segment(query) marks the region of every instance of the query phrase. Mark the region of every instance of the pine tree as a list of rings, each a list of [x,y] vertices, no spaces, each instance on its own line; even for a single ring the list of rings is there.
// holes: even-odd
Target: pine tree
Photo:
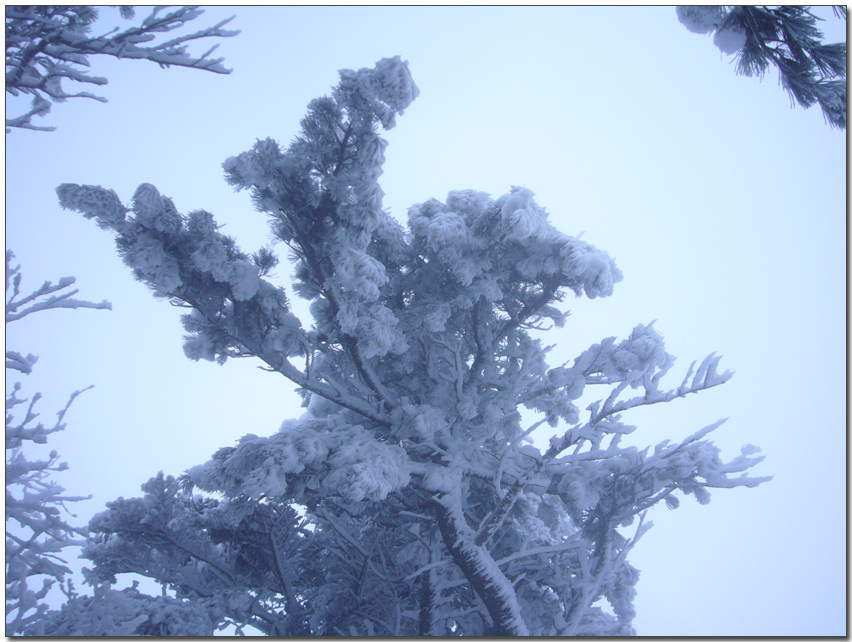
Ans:
[[[714,42],[723,53],[736,55],[738,74],[762,78],[771,65],[778,69],[780,82],[790,96],[791,104],[798,104],[804,108],[819,104],[829,125],[841,129],[846,129],[846,43],[823,44],[823,33],[816,27],[818,19],[807,7],[795,6],[768,7],[746,6],[678,6],[677,13],[679,20],[692,32],[702,34],[714,32]],[[838,17],[846,20],[846,6],[832,7]]]
[[[612,635],[630,633],[637,573],[625,556],[647,529],[646,511],[661,501],[673,509],[685,493],[706,504],[710,488],[752,487],[765,480],[741,474],[762,459],[750,445],[728,463],[705,437],[719,422],[674,445],[665,440],[652,450],[620,445],[621,437],[636,429],[621,419],[632,408],[671,401],[722,384],[730,378],[712,354],[672,389],[661,384],[674,361],[653,325],[637,325],[624,340],[605,338],[568,363],[551,368],[539,334],[565,324],[565,296],[608,297],[622,274],[607,253],[555,229],[530,190],[516,187],[497,199],[475,191],[458,191],[411,207],[405,229],[382,209],[381,175],[385,144],[378,130],[389,129],[419,93],[406,64],[397,57],[358,71],[344,71],[331,95],[311,101],[299,135],[286,150],[269,138],[224,163],[228,183],[247,190],[294,262],[293,291],[311,302],[313,325],[307,330],[293,313],[286,292],[266,277],[278,259],[270,248],[247,254],[219,230],[212,215],[200,209],[184,215],[151,184],[140,185],[128,206],[111,189],[65,184],[57,189],[62,207],[78,211],[115,235],[118,251],[137,279],[188,312],[183,317],[186,356],[225,363],[229,358],[254,357],[298,387],[307,410],[269,436],[247,435],[178,479],[159,475],[145,485],[143,498],[117,500],[91,521],[86,556],[95,563],[89,579],[109,582],[122,573],[138,573],[158,580],[185,607],[223,624],[250,625],[269,635]],[[558,431],[544,452],[533,446],[529,437],[544,425]],[[603,390],[582,417],[578,401]]]
[[[62,84],[64,80],[85,84],[104,85],[108,82],[106,78],[88,75],[87,69],[91,55],[109,55],[117,58],[150,60],[165,68],[173,65],[201,69],[223,74],[231,72],[221,65],[223,59],[208,58],[218,45],[214,46],[197,58],[187,53],[188,43],[201,38],[230,37],[240,32],[221,29],[231,18],[195,33],[179,35],[158,43],[144,46],[160,36],[178,30],[201,15],[203,11],[196,7],[182,7],[163,14],[165,7],[155,7],[139,26],[92,37],[90,33],[99,16],[99,9],[91,6],[6,6],[6,93],[11,96],[28,95],[33,96],[30,110],[20,116],[6,120],[7,134],[12,127],[52,132],[53,127],[39,127],[32,123],[33,116],[45,116],[50,110],[52,102],[63,102],[69,98],[84,97],[106,103],[105,98],[86,92],[68,94]],[[134,17],[133,7],[123,6],[118,8],[123,19]]]

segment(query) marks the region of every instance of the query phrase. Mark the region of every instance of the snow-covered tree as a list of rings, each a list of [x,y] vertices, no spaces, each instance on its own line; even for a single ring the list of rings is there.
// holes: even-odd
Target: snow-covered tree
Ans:
[[[49,435],[65,428],[64,418],[72,402],[82,391],[74,392],[52,426],[45,427],[34,408],[42,396],[38,392],[28,398],[20,396],[21,387],[20,376],[30,374],[37,360],[37,356],[9,350],[6,354],[7,385],[6,400],[6,635],[15,635],[36,624],[43,618],[48,608],[44,600],[52,586],[57,583],[62,584],[70,571],[61,555],[68,546],[80,546],[85,530],[68,523],[63,515],[67,511],[66,503],[79,501],[84,498],[64,495],[64,488],[53,479],[53,473],[65,470],[68,464],[59,461],[57,451],[50,451],[46,459],[31,459],[32,449],[47,443]],[[52,309],[75,308],[111,309],[109,302],[94,303],[72,298],[78,291],[70,289],[75,281],[73,277],[61,278],[58,283],[45,282],[39,289],[22,296],[20,266],[12,266],[13,252],[6,250],[6,324],[20,320],[31,314]],[[37,589],[33,582],[42,584]]]
[[[314,322],[308,330],[293,313],[286,292],[267,278],[278,259],[270,247],[246,254],[202,209],[184,215],[151,184],[140,185],[127,206],[111,189],[65,184],[57,189],[62,206],[79,212],[116,234],[118,252],[134,274],[158,296],[184,307],[185,354],[194,360],[254,357],[298,387],[307,410],[267,437],[249,434],[176,480],[161,474],[145,484],[143,498],[117,500],[91,521],[86,556],[95,563],[90,581],[110,581],[119,574],[136,573],[156,579],[201,620],[250,625],[270,635],[578,635],[630,633],[637,573],[625,556],[647,529],[646,510],[662,501],[673,509],[685,493],[706,504],[710,488],[751,487],[765,480],[743,473],[761,459],[750,445],[728,462],[705,437],[719,422],[680,442],[641,449],[619,443],[635,427],[623,422],[624,412],[710,389],[730,379],[713,354],[689,369],[679,386],[666,388],[662,380],[674,363],[653,324],[636,326],[624,339],[605,338],[562,365],[549,367],[541,333],[565,325],[565,296],[608,297],[622,275],[607,253],[555,229],[529,189],[516,187],[496,200],[481,192],[460,191],[410,207],[406,228],[384,211],[379,183],[386,144],[378,130],[390,128],[418,94],[406,63],[395,57],[358,71],[343,70],[332,95],[311,101],[299,135],[286,150],[269,138],[223,163],[228,183],[247,190],[295,264],[292,289],[310,302]],[[532,445],[531,436],[546,425],[555,435],[543,451]],[[576,404],[593,397],[585,412]]]
[[[104,85],[108,82],[106,78],[90,75],[86,69],[89,65],[89,56],[99,54],[128,59],[143,59],[158,63],[163,67],[178,66],[195,68],[225,74],[231,71],[222,66],[223,58],[209,58],[217,44],[198,57],[187,52],[190,42],[198,39],[233,36],[240,32],[222,29],[231,18],[197,32],[178,35],[170,33],[180,29],[204,13],[197,7],[184,7],[165,12],[166,7],[155,7],[139,26],[92,36],[92,29],[99,16],[99,8],[90,6],[6,6],[6,93],[12,96],[28,95],[33,97],[30,110],[19,116],[6,119],[7,134],[12,127],[49,131],[56,128],[35,126],[31,121],[34,116],[44,116],[50,111],[51,102],[64,102],[67,98],[84,97],[106,102],[105,98],[87,92],[67,93],[62,80],[87,84]],[[128,19],[134,17],[134,8],[122,5],[119,10],[122,17]],[[169,39],[153,42],[164,34],[169,34]]]
[[[737,56],[737,74],[762,77],[771,65],[778,69],[780,83],[789,94],[792,104],[797,103],[805,109],[819,103],[828,125],[841,129],[846,129],[846,43],[823,43],[824,34],[816,26],[819,18],[812,13],[809,7],[795,6],[768,7],[762,6],[679,6],[676,11],[680,22],[693,33],[704,34],[714,33],[714,43],[723,53]],[[846,6],[832,7],[838,18],[846,19]]]

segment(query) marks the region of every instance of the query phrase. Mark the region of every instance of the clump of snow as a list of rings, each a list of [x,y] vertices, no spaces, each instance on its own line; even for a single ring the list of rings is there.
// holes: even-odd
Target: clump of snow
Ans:
[[[323,482],[323,486],[336,492],[346,499],[355,502],[367,499],[375,501],[384,500],[389,493],[407,485],[410,478],[409,460],[404,449],[398,446],[379,443],[371,438],[365,438],[361,440],[355,440],[342,444],[329,460],[332,471]]]
[[[741,451],[743,456],[749,456],[761,452],[760,448],[751,444],[746,444],[742,446]]]
[[[287,474],[299,474],[307,467],[326,460],[329,455],[329,444],[326,436],[313,430],[308,425],[296,425],[290,431],[277,433],[268,438],[249,434],[241,438],[237,447],[220,449],[210,461],[186,471],[188,476],[199,488],[217,488],[227,496],[245,495],[250,497],[279,496],[287,492]]]
[[[229,497],[285,496],[296,491],[289,485],[293,474],[350,502],[384,500],[388,494],[407,485],[411,475],[411,465],[405,450],[399,446],[379,441],[358,425],[328,429],[336,422],[306,416],[301,419],[285,421],[278,432],[269,437],[260,437],[250,434],[241,439],[236,447],[220,449],[207,463],[190,469],[187,473],[190,480],[201,489],[218,491]]]
[[[550,383],[555,386],[563,389],[567,397],[572,400],[578,399],[582,394],[585,388],[585,377],[581,369],[577,368],[567,368],[562,367],[555,368],[548,372],[547,378]]]
[[[387,307],[379,305],[368,309],[361,313],[360,323],[361,333],[358,339],[359,348],[363,357],[367,359],[384,356],[390,352],[401,354],[407,350],[408,346],[404,336],[397,327],[400,322]]]
[[[202,238],[212,236],[218,229],[212,214],[204,210],[196,210],[191,212],[187,215],[186,226],[187,231],[191,234]]]
[[[259,285],[257,299],[258,303],[265,314],[272,318],[274,322],[281,324],[293,330],[301,327],[301,322],[289,310],[289,304],[284,290],[265,281],[261,280]]]
[[[530,189],[518,187],[513,187],[508,194],[501,196],[496,202],[496,206],[500,207],[502,216],[505,217],[518,210],[529,208],[533,204],[534,194]]]
[[[215,280],[221,282],[226,282],[230,274],[230,266],[229,259],[226,248],[220,239],[215,238],[209,241],[204,241],[190,257],[192,264],[201,271],[210,273]]]
[[[137,188],[132,201],[132,209],[138,222],[147,228],[167,233],[174,233],[182,226],[182,220],[170,198],[164,198],[152,184],[144,183]]]
[[[430,305],[427,309],[428,311],[424,317],[424,327],[430,332],[442,332],[446,329],[446,324],[452,313],[450,306],[444,302]]]
[[[196,335],[186,336],[184,339],[183,350],[186,357],[192,360],[197,361],[204,359],[208,361],[215,361],[216,357],[216,343],[206,334],[202,333]]]
[[[470,190],[455,190],[448,193],[446,202],[450,209],[463,215],[473,217],[478,217],[485,213],[491,206],[493,202],[487,193]]]
[[[71,209],[81,212],[87,218],[96,218],[100,227],[117,227],[124,222],[127,209],[122,204],[114,191],[95,186],[86,185],[62,184],[56,189],[62,208]]]
[[[604,372],[613,380],[623,380],[630,381],[632,386],[636,387],[646,374],[651,374],[658,372],[666,373],[674,363],[674,357],[666,353],[663,337],[653,329],[653,322],[647,325],[639,324],[632,331],[630,337],[614,347],[610,356],[609,368],[605,367]]]
[[[463,218],[454,212],[445,212],[434,217],[429,226],[428,233],[429,242],[433,250],[440,252],[442,248],[462,240],[469,241],[470,232]]]
[[[746,43],[746,31],[740,27],[727,27],[727,28],[717,31],[714,37],[714,43],[724,54],[733,54],[742,49]]]
[[[425,488],[445,493],[451,493],[458,490],[461,479],[460,470],[456,467],[448,467],[437,465],[430,465],[423,478],[423,484]]]
[[[341,406],[317,394],[312,394],[308,403],[307,412],[312,416],[318,418],[324,418],[337,413],[341,411]],[[282,423],[281,430],[284,431],[291,429],[291,427],[298,424],[298,420],[292,419]]]
[[[721,23],[724,16],[724,9],[720,6],[678,6],[676,9],[677,16],[680,22],[690,31],[697,34],[706,34],[716,29]]]
[[[419,94],[419,90],[414,82],[408,67],[408,63],[401,60],[400,56],[380,60],[373,69],[363,68],[357,71],[351,70],[341,70],[340,75],[341,81],[339,87],[338,95],[348,94],[353,106],[363,113],[373,113],[386,130],[394,127],[396,114],[401,114]]]
[[[431,439],[436,433],[441,433],[447,431],[448,425],[444,417],[444,413],[438,408],[427,405],[421,405],[415,409],[413,406],[408,406],[415,415],[414,420],[414,425],[415,429],[420,436],[427,439]]]
[[[332,253],[332,259],[335,265],[337,277],[344,288],[358,292],[361,299],[365,301],[376,301],[380,295],[380,287],[389,282],[383,264],[365,252],[351,247],[342,247]]]
[[[341,305],[335,316],[335,318],[342,332],[350,335],[354,335],[361,321],[358,314],[360,310],[360,306]],[[319,306],[312,306],[312,310],[315,307],[319,309]]]
[[[134,244],[127,249],[127,253],[130,263],[160,289],[165,292],[173,291],[180,286],[182,282],[179,273],[177,260],[166,252],[161,241],[147,231],[138,236]]]
[[[277,166],[282,161],[282,155],[278,144],[271,137],[264,140],[258,140],[251,150],[234,157],[229,157],[222,165],[225,172],[226,181],[238,190],[245,189],[253,186],[261,189],[269,185],[270,179],[269,168]]]
[[[253,297],[257,292],[260,284],[259,269],[256,265],[244,260],[237,260],[232,263],[229,279],[234,298],[239,301],[247,300]]]
[[[509,194],[504,195],[497,200],[495,205],[500,208],[502,222],[507,230],[507,238],[523,241],[532,238],[540,238],[545,236],[549,227],[547,223],[547,216],[544,210],[534,202],[534,193],[527,188],[513,187]]]
[[[590,299],[612,294],[613,284],[622,280],[623,276],[621,272],[606,252],[599,250],[588,244],[575,238],[569,238],[561,251],[563,262],[563,270],[577,279],[578,283],[572,287],[578,294],[582,289]]]

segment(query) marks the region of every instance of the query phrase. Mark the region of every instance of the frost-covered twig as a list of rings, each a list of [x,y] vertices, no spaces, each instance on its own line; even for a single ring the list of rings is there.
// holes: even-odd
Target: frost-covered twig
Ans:
[[[63,102],[69,98],[84,97],[107,103],[107,99],[87,92],[67,93],[62,84],[63,80],[87,84],[106,85],[108,79],[88,75],[89,56],[100,54],[119,58],[142,59],[157,63],[162,67],[177,66],[200,69],[222,74],[231,73],[222,64],[223,58],[209,58],[217,44],[198,57],[188,54],[188,44],[197,39],[232,37],[240,32],[222,29],[233,17],[196,32],[177,36],[169,40],[147,46],[142,44],[154,41],[158,36],[180,29],[203,13],[198,7],[182,7],[160,16],[164,7],[154,7],[150,15],[139,26],[94,37],[88,35],[98,17],[98,8],[65,6],[8,6],[6,11],[6,93],[12,96],[33,95],[32,109],[21,115],[6,120],[7,134],[14,127],[50,132],[54,127],[39,127],[32,124],[32,117],[47,115],[52,102]],[[132,17],[133,9],[122,8],[122,17]]]
[[[29,460],[23,448],[29,444],[46,444],[49,435],[65,428],[64,418],[77,397],[92,386],[73,392],[65,405],[57,414],[56,422],[49,428],[39,421],[35,406],[42,397],[38,392],[28,399],[18,396],[21,386],[20,382],[15,382],[6,396],[6,494],[7,530],[6,542],[7,634],[34,632],[30,627],[39,624],[47,612],[48,606],[42,601],[53,583],[62,583],[69,570],[58,553],[67,547],[82,544],[77,537],[86,534],[85,529],[70,525],[61,518],[61,510],[68,512],[66,504],[90,498],[64,495],[64,488],[51,479],[51,473],[66,470],[67,464],[59,462],[59,455],[52,450],[47,459]],[[21,266],[12,266],[13,252],[6,250],[6,325],[34,313],[57,308],[80,308],[111,309],[109,302],[93,303],[70,298],[78,290],[66,291],[74,282],[73,277],[62,278],[56,285],[46,281],[39,289],[20,298]],[[37,356],[9,350],[6,354],[6,369],[29,375],[37,360]],[[35,590],[29,587],[28,579],[34,576],[46,578],[41,589]],[[16,408],[23,405],[27,408],[22,417],[16,417]]]
[[[46,281],[36,290],[24,296],[21,300],[16,300],[20,293],[21,274],[19,265],[12,267],[11,264],[14,254],[11,250],[6,250],[6,291],[5,320],[7,324],[20,319],[35,312],[51,309],[65,308],[70,309],[86,308],[97,309],[112,309],[111,303],[104,301],[97,303],[70,298],[80,290],[66,290],[76,282],[75,277],[62,277],[57,284]],[[13,367],[22,372],[27,372],[26,362],[29,358],[19,358],[18,353],[7,353],[7,367]],[[9,365],[9,359],[18,365]],[[11,295],[9,294],[10,280],[12,289]]]
[[[64,495],[64,488],[50,479],[51,473],[65,470],[68,465],[59,462],[59,455],[53,450],[46,460],[28,460],[21,447],[26,443],[44,444],[49,434],[64,429],[63,419],[73,401],[82,391],[75,392],[57,415],[57,422],[50,428],[40,422],[33,426],[28,425],[38,417],[33,408],[41,395],[33,395],[24,417],[15,423],[14,408],[28,400],[16,397],[21,385],[16,382],[11,393],[6,394],[6,463],[5,468],[6,490],[6,585],[7,635],[21,633],[29,626],[39,621],[49,608],[42,601],[53,582],[62,582],[69,570],[58,553],[67,547],[81,544],[80,536],[85,535],[85,529],[72,526],[62,519],[60,509],[67,511],[66,504],[90,498]],[[45,578],[41,589],[35,590],[29,587],[28,581],[33,575]]]

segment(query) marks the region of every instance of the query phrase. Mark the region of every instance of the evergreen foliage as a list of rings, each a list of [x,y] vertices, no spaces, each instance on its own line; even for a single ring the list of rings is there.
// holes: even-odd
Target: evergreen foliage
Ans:
[[[311,101],[299,135],[286,150],[269,138],[224,163],[226,178],[237,190],[246,189],[295,263],[293,291],[311,302],[313,325],[307,330],[291,310],[287,294],[264,276],[277,259],[269,248],[250,255],[219,231],[211,213],[199,210],[183,215],[153,185],[142,184],[126,206],[115,192],[100,187],[65,184],[56,189],[63,207],[78,211],[115,235],[118,251],[137,279],[188,312],[183,317],[186,356],[225,363],[231,357],[254,357],[299,387],[307,410],[268,436],[247,435],[178,479],[161,474],[145,484],[141,498],[116,500],[92,520],[85,555],[94,563],[89,582],[112,582],[119,574],[134,573],[156,579],[171,595],[159,598],[158,625],[175,632],[178,620],[197,623],[193,634],[208,635],[211,626],[250,625],[269,635],[611,635],[631,633],[637,573],[625,556],[649,526],[645,511],[662,501],[674,509],[680,492],[707,503],[710,488],[751,487],[765,481],[743,473],[762,459],[751,446],[727,463],[705,437],[719,422],[678,443],[661,442],[652,450],[619,445],[622,437],[636,428],[622,421],[623,413],[636,407],[666,402],[720,385],[730,378],[712,354],[672,389],[661,382],[674,363],[653,324],[636,326],[625,339],[605,338],[562,366],[549,367],[539,333],[565,325],[565,296],[608,297],[622,275],[607,253],[555,229],[530,190],[516,187],[497,199],[469,190],[412,206],[405,228],[384,211],[379,183],[386,143],[380,136],[419,94],[406,65],[397,57],[358,71],[343,71],[332,95]],[[71,631],[70,617],[91,623],[95,600],[74,602],[48,620],[53,631]],[[543,453],[528,440],[543,424],[559,430]],[[115,606],[143,598],[131,591],[109,598]],[[581,418],[579,399],[602,390]]]
[[[771,65],[778,69],[780,83],[789,94],[792,103],[807,108],[819,103],[828,124],[841,130],[846,128],[846,43],[823,43],[823,33],[816,26],[819,19],[805,6],[782,6],[773,8],[762,6],[683,6],[676,8],[679,19],[692,33],[714,33],[714,42],[725,54],[736,54],[738,74],[762,78]],[[846,20],[846,6],[834,7],[835,15]]]
[[[39,127],[32,123],[33,116],[45,116],[51,108],[51,102],[63,102],[68,98],[83,97],[105,102],[105,98],[86,92],[66,93],[62,80],[87,84],[104,85],[108,82],[106,78],[89,75],[86,69],[90,65],[88,56],[101,54],[118,58],[143,59],[158,63],[161,67],[178,66],[196,68],[223,74],[231,72],[222,66],[223,59],[208,58],[218,45],[214,46],[197,58],[187,53],[188,43],[198,39],[233,36],[240,32],[221,29],[231,18],[195,33],[179,35],[155,44],[142,45],[183,27],[204,12],[196,7],[182,7],[164,13],[164,7],[155,7],[139,26],[95,36],[89,35],[99,16],[99,8],[89,6],[6,6],[6,93],[12,96],[33,95],[31,109],[18,117],[6,119],[7,134],[12,127],[52,132],[53,127]],[[119,10],[123,19],[134,17],[133,7],[121,6]]]

